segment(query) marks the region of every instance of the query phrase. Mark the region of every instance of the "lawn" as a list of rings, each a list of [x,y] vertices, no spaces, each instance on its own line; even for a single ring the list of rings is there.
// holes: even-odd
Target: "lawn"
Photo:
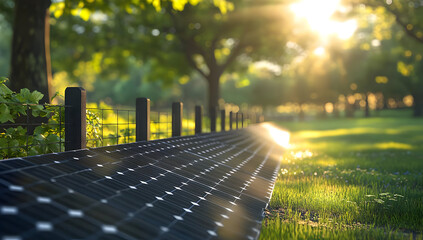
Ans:
[[[281,122],[277,124],[291,132],[291,148],[287,150],[281,164],[281,168],[262,228],[261,239],[410,239],[422,239],[423,225],[423,119],[414,119],[402,117],[386,117],[388,118],[352,119],[335,119],[306,122]]]

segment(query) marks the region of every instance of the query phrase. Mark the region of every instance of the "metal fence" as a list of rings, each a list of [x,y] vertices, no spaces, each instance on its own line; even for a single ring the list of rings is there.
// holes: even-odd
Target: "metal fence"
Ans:
[[[171,109],[154,109],[150,112],[150,100],[145,98],[136,98],[136,109],[102,108],[86,108],[86,93],[84,89],[76,87],[66,88],[64,105],[8,103],[6,104],[14,104],[20,115],[14,123],[10,121],[0,125],[0,159],[19,157],[87,148],[113,145],[138,141],[146,141],[177,136],[185,136],[203,133],[221,131],[227,131],[239,129],[263,120],[255,113],[228,112],[224,110],[216,110],[214,116],[209,116],[204,113],[202,106],[192,106],[184,109],[181,102],[174,102]]]
[[[172,116],[170,110],[162,109],[160,110],[158,109],[155,111],[150,112],[151,116],[150,121],[150,140],[153,140],[167,138],[171,137],[172,131]]]
[[[51,152],[58,152],[63,151],[65,142],[64,135],[65,124],[64,119],[65,105],[35,104],[12,103],[8,102],[0,102],[0,104],[8,106],[9,111],[15,118],[4,123],[0,123],[0,155],[2,159],[14,157],[21,157]]]
[[[133,109],[105,108],[107,109],[99,108],[86,108],[86,116],[87,140],[86,138],[87,147],[96,147],[120,144],[134,142],[135,140],[135,117],[136,111]]]

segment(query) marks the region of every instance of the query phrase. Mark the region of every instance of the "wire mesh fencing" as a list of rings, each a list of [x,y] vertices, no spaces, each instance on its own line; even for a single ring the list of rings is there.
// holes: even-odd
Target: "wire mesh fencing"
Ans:
[[[182,134],[184,136],[195,135],[195,112],[194,108],[187,108],[183,111]]]
[[[0,122],[0,155],[1,159],[30,156],[49,153],[65,151],[65,127],[69,127],[65,121],[65,105],[36,104],[0,103],[0,105],[13,105],[13,107],[7,107],[18,113],[8,121]],[[86,147],[97,147],[113,145],[125,143],[135,142],[135,110],[128,110],[113,108],[109,109],[97,108],[86,108]]]
[[[205,111],[203,111],[202,116],[202,133],[210,133],[211,131],[211,124],[209,116]]]
[[[151,133],[150,139],[153,140],[168,138],[172,136],[172,116],[170,110],[156,110],[150,112],[150,135]]]
[[[135,132],[136,126],[135,117],[136,111],[131,109],[105,108],[87,108],[86,126],[87,126],[86,132],[87,136],[87,147],[97,147],[113,145],[126,143],[135,142]]]
[[[64,135],[64,129],[65,125],[64,118],[65,105],[35,104],[16,103],[6,102],[0,102],[0,106],[2,114],[0,124],[0,155],[1,159],[20,157],[63,151],[65,142]]]
[[[82,139],[74,141],[71,137],[66,140],[65,134],[70,135],[77,131],[64,115],[73,106],[42,104],[0,103],[1,114],[0,119],[0,155],[1,159],[20,157],[65,151],[67,144],[76,142],[85,143]],[[86,145],[74,149],[98,147],[128,143],[137,141],[136,131],[137,113],[136,109],[123,109],[106,106],[102,108],[95,106],[80,111],[86,113],[86,123],[78,130],[86,135]],[[253,113],[230,112],[225,111],[223,116],[221,111],[217,111],[214,131],[219,132],[244,128],[260,120],[260,116]],[[156,109],[149,112],[150,119],[148,120],[150,131],[150,140],[163,139],[172,137],[172,109]],[[196,134],[196,114],[195,107],[185,107],[176,119],[182,116],[181,123],[178,119],[177,128],[179,129],[177,135],[187,136]],[[209,114],[205,111],[201,111],[201,133],[210,133],[212,129]],[[84,122],[83,117],[70,117],[74,120]],[[225,129],[222,129],[222,117],[225,122]]]

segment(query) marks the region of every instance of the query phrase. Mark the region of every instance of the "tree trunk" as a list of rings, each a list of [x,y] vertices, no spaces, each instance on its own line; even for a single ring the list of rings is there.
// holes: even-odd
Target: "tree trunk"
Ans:
[[[13,28],[12,50],[11,59],[10,88],[16,92],[23,88],[27,88],[32,91],[36,90],[45,95],[40,103],[50,103],[49,87],[51,80],[50,53],[49,48],[49,15],[48,11],[51,1],[49,0],[15,0],[15,12]]]
[[[418,94],[414,94],[412,95],[414,100],[413,105],[413,116],[416,117],[421,117],[423,114],[423,95]]]
[[[216,131],[216,112],[218,108],[219,92],[219,84],[220,76],[211,74],[208,80],[209,87],[208,88],[208,110],[210,119],[210,123],[211,131]]]
[[[299,121],[304,121],[305,119],[305,114],[303,110],[303,103],[301,103],[299,104],[300,108],[300,111],[298,117],[299,117]]]
[[[340,117],[340,113],[337,107],[337,105],[335,101],[333,104],[333,115],[335,118],[339,118]]]
[[[365,99],[365,116],[366,118],[370,117],[369,103],[368,100],[368,95],[366,92]]]
[[[383,105],[382,110],[385,110],[389,108],[388,103],[388,98],[385,96],[383,96]]]
[[[354,108],[355,108],[354,104],[350,104],[348,101],[346,104],[346,117],[349,118],[353,118],[354,116]]]
[[[328,118],[327,117],[326,106],[325,108],[326,104],[327,103],[323,103],[322,106],[321,118],[324,119]]]

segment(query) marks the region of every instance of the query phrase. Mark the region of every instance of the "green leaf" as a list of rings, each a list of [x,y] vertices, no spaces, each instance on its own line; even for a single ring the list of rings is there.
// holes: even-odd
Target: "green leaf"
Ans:
[[[0,138],[0,148],[6,148],[7,146],[7,141],[8,143],[7,139],[3,138]]]
[[[17,140],[11,140],[9,143],[9,147],[14,148],[19,146],[19,141]]]
[[[36,134],[38,135],[34,135],[34,139],[38,141],[44,141],[45,139],[45,137],[41,134]]]
[[[48,124],[54,126],[54,125],[58,125],[59,123],[55,120],[52,119],[48,121]]]
[[[18,93],[17,97],[20,102],[27,103],[29,101],[30,95],[31,94],[29,90],[30,89],[24,88],[22,90],[21,88],[19,95]]]
[[[49,134],[51,135],[47,136],[46,141],[47,144],[56,143],[58,143],[60,139],[59,136],[58,136],[55,134]]]
[[[19,94],[17,94],[17,98],[20,102],[27,103],[38,104],[39,100],[41,100],[44,95],[41,93],[37,91],[33,91],[32,94],[29,89],[25,88],[24,88],[22,89],[21,89]]]
[[[42,154],[34,147],[33,147],[29,149],[28,154],[28,155],[32,156],[30,155],[35,155]]]
[[[51,102],[57,97],[63,97],[58,91],[53,95],[55,96],[51,97]]]
[[[49,151],[54,152],[56,152],[60,150],[59,148],[59,144],[60,138],[55,134],[50,134],[46,139],[46,144],[47,142]]]
[[[27,106],[23,105],[21,105],[17,104],[19,105],[14,105],[12,110],[12,114],[14,112],[15,115],[13,116],[16,116],[16,114],[20,114],[24,116],[27,116]]]
[[[13,91],[8,88],[5,84],[1,83],[0,84],[0,96],[8,95],[13,93]]]
[[[32,111],[32,115],[35,117],[36,117],[40,116],[45,115],[44,110],[43,112],[44,108],[42,105],[33,105],[35,106],[31,106]]]
[[[14,123],[14,120],[7,105],[3,103],[4,104],[0,104],[0,123],[4,123],[9,121]]]
[[[45,133],[47,130],[42,126],[37,126],[34,130],[34,135],[39,135]]]
[[[16,133],[18,133],[20,135],[26,135],[27,131],[27,129],[22,127],[23,126],[18,126],[16,129]]]
[[[38,102],[42,99],[44,95],[40,92],[36,91],[34,91],[30,94],[30,98],[29,99],[31,103],[35,103],[38,104]]]

